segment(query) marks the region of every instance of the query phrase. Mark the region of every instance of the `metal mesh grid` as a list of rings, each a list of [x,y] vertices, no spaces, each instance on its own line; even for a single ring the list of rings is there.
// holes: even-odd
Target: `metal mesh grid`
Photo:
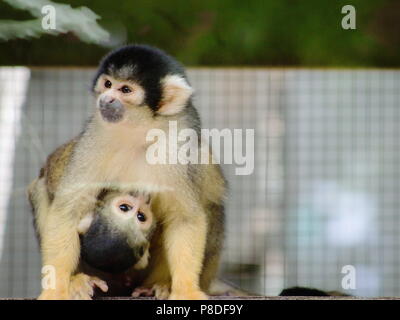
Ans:
[[[357,272],[357,288],[347,293],[369,296],[400,294],[398,263],[399,220],[397,216],[399,181],[398,160],[400,71],[356,70],[229,69],[201,68],[189,70],[189,78],[196,91],[195,102],[206,128],[255,129],[255,166],[253,174],[248,176],[235,176],[234,165],[224,165],[223,169],[230,184],[229,199],[227,203],[227,236],[221,274],[244,289],[263,294],[276,295],[284,287],[296,285],[312,286],[327,290],[344,290],[341,286],[343,265],[353,265]],[[92,100],[88,92],[94,69],[48,69],[0,68],[0,109],[1,113],[0,160],[0,232],[1,238],[0,297],[32,297],[39,293],[40,260],[25,192],[27,184],[36,176],[45,158],[54,148],[79,132],[89,112]]]
[[[371,296],[377,295],[392,296],[399,295],[398,251],[399,245],[399,220],[398,216],[399,200],[399,105],[400,73],[396,71],[302,71],[286,73],[287,90],[285,94],[285,120],[286,126],[285,169],[286,243],[291,252],[286,252],[289,284],[299,284],[324,288],[341,289],[342,266],[353,265],[356,271],[356,288],[348,293]]]

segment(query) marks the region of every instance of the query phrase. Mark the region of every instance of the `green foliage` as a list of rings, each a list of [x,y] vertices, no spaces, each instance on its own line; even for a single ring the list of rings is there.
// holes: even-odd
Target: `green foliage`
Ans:
[[[329,66],[400,66],[399,52],[400,46],[400,5],[398,0],[375,1],[371,0],[352,0],[351,4],[357,9],[357,30],[344,30],[341,26],[342,17],[341,8],[349,2],[338,0],[251,0],[245,1],[223,0],[182,1],[178,0],[134,0],[124,1],[86,0],[60,1],[55,2],[68,3],[75,7],[86,6],[102,17],[99,23],[125,43],[146,43],[158,46],[176,57],[187,65],[260,65]],[[16,40],[0,43],[0,64],[52,65],[96,65],[99,59],[109,48],[83,43],[72,34],[57,36],[45,36],[40,39]],[[0,19],[15,20],[30,19],[28,15],[0,2]]]

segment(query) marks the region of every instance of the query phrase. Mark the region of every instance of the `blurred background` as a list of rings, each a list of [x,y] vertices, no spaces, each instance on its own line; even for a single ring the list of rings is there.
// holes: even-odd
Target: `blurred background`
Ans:
[[[114,2],[99,0],[91,1],[0,0],[0,297],[34,297],[40,292],[40,259],[25,188],[37,175],[48,154],[56,147],[80,132],[93,101],[89,88],[99,59],[112,48],[128,43],[146,43],[162,48],[186,65],[191,83],[196,90],[195,101],[205,128],[255,129],[255,170],[250,176],[237,176],[234,165],[222,166],[230,184],[227,206],[227,233],[221,275],[241,288],[258,294],[277,295],[284,288],[299,285],[363,296],[400,296],[400,220],[399,216],[400,104],[400,2],[392,0],[319,1],[315,0],[211,1],[155,1],[143,0]],[[356,29],[342,29],[342,7],[350,3],[356,9]],[[343,267],[351,265],[355,271],[355,288],[343,287]],[[56,29],[47,29],[46,18],[48,4],[55,9]]]

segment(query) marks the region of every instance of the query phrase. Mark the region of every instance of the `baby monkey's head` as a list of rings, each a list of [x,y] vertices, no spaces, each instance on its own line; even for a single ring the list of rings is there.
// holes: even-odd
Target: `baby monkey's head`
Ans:
[[[137,192],[125,192],[114,189],[104,189],[98,194],[95,209],[81,219],[78,227],[81,243],[81,259],[91,267],[104,272],[113,273],[121,273],[132,267],[139,269],[146,267],[148,263],[150,239],[155,228],[156,222],[151,209],[151,199],[150,195]]]

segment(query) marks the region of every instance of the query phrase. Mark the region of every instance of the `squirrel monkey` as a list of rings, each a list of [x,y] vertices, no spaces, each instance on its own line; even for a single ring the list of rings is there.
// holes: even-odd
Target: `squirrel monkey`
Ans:
[[[105,189],[100,192],[94,211],[89,213],[82,218],[78,226],[78,232],[80,236],[81,252],[81,260],[91,267],[101,271],[114,274],[123,272],[134,266],[138,269],[145,267],[149,256],[150,239],[156,227],[156,223],[150,208],[150,197],[147,195],[142,195],[137,192],[122,192],[114,189]]]
[[[72,278],[69,291],[72,299],[90,299],[94,296],[99,296],[95,292],[95,286],[108,295],[124,296],[132,293],[135,275],[148,265],[150,240],[156,228],[156,222],[150,207],[150,196],[136,192],[122,192],[116,189],[104,189],[99,193],[95,209],[82,218],[78,226],[78,232],[80,236],[81,256],[77,272]]]
[[[170,291],[169,299],[206,299],[209,286],[217,272],[224,231],[224,200],[226,183],[218,164],[213,163],[209,146],[200,149],[201,154],[207,148],[208,164],[171,161],[164,163],[150,163],[146,156],[147,149],[153,144],[146,139],[149,130],[156,129],[166,133],[167,150],[175,150],[185,142],[170,138],[170,121],[176,122],[178,130],[190,129],[196,132],[200,143],[200,119],[192,103],[193,90],[188,81],[184,69],[177,61],[160,50],[146,45],[129,45],[113,51],[102,60],[93,81],[93,89],[96,99],[95,108],[82,133],[74,139],[60,148],[51,156],[39,177],[30,187],[30,197],[36,205],[37,230],[41,242],[42,264],[55,267],[57,286],[53,289],[43,289],[39,299],[68,299],[71,277],[78,265],[81,249],[78,228],[81,219],[94,207],[100,190],[115,186],[122,190],[138,190],[152,194],[152,211],[162,226],[161,231],[151,239],[151,252],[147,276],[143,280],[143,286],[164,286]],[[51,161],[55,156],[59,161]]]

